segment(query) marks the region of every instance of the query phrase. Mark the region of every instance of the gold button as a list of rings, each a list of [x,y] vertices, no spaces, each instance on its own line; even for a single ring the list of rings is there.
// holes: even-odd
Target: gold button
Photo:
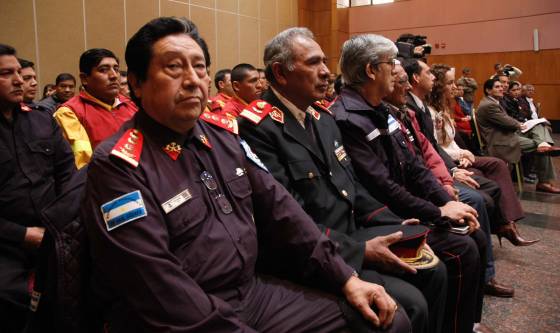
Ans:
[[[308,178],[310,178],[310,179],[314,177],[314,176],[313,172],[309,172],[308,174]]]
[[[342,190],[341,192],[343,196],[347,197],[348,195],[347,191],[346,190]]]

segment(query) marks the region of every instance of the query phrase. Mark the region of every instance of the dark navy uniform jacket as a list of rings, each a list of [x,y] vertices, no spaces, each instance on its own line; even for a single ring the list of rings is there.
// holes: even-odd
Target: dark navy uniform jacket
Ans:
[[[120,131],[97,148],[89,167],[86,197],[81,214],[88,232],[94,264],[94,290],[104,299],[105,320],[125,331],[136,329],[203,332],[215,331],[224,332],[251,331],[236,315],[229,301],[243,297],[255,276],[257,256],[306,278],[317,277],[333,291],[339,291],[353,271],[336,252],[336,246],[323,235],[288,192],[267,172],[260,167],[258,158],[240,143],[239,137],[200,119],[188,135],[180,135],[157,123],[140,110]],[[141,146],[141,154],[135,160],[130,153]],[[134,128],[133,136],[128,130]]]
[[[362,268],[365,249],[365,243],[356,241],[351,235],[359,229],[368,226],[388,224],[400,224],[402,219],[390,211],[386,206],[375,200],[361,184],[356,181],[350,158],[347,154],[342,143],[342,137],[330,112],[322,107],[314,104],[315,111],[308,114],[308,127],[312,125],[314,134],[319,142],[315,145],[312,138],[300,124],[289,110],[270,89],[263,97],[265,101],[278,108],[268,115],[261,113],[265,117],[257,124],[244,116],[259,102],[254,102],[242,112],[239,118],[240,134],[248,142],[276,179],[290,191],[323,232],[340,245],[341,253],[345,260],[359,272]],[[253,117],[258,116],[259,112],[253,112]],[[280,119],[278,113],[282,114]]]
[[[355,91],[349,88],[344,88],[336,102],[330,108],[342,133],[344,143],[360,181],[378,200],[385,203],[395,212],[403,217],[416,217],[426,222],[437,222],[441,215],[439,207],[452,200],[448,194],[422,162],[408,150],[405,136],[400,129],[398,121],[389,115],[389,107],[383,104],[373,108]]]
[[[7,297],[13,300],[14,295],[4,295],[4,291],[13,287],[13,283],[32,267],[23,267],[29,264],[29,252],[23,249],[23,242],[27,227],[40,226],[40,211],[61,192],[75,170],[73,155],[69,144],[64,140],[59,127],[49,114],[23,105],[15,108],[13,112],[13,120],[10,122],[0,115],[0,269],[2,278],[0,282],[0,297]]]

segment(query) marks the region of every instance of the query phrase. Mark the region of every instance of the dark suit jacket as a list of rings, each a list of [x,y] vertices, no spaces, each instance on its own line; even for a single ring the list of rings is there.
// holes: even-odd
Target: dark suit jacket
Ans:
[[[453,160],[439,145],[435,137],[434,130],[433,120],[432,119],[426,103],[424,103],[424,107],[426,111],[423,111],[419,105],[418,106],[410,93],[407,93],[406,100],[407,98],[407,105],[411,110],[415,112],[417,121],[420,126],[420,130],[429,141],[441,157],[445,163],[446,167],[450,170],[458,166],[456,164]]]
[[[480,103],[477,111],[477,120],[480,131],[486,145],[489,155],[500,158],[507,162],[517,163],[520,159],[521,153],[517,131],[519,128],[519,124],[516,120],[509,116],[503,108],[499,104],[485,96]]]
[[[318,138],[317,143],[313,143],[311,137],[291,113],[270,90],[263,96],[264,100],[275,106],[283,113],[284,123],[273,120],[270,116],[266,116],[257,124],[245,118],[243,112],[238,119],[240,136],[246,140],[271,173],[296,199],[304,209],[314,220],[321,230],[340,245],[341,254],[348,264],[360,271],[362,267],[365,247],[364,242],[359,242],[350,236],[365,227],[386,224],[399,224],[402,220],[370,195],[356,180],[350,159],[344,150],[341,135],[332,116],[326,111],[317,107],[318,119],[311,117],[314,132]]]

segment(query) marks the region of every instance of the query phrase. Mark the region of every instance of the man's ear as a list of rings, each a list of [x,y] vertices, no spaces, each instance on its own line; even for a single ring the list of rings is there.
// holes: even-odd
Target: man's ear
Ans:
[[[285,74],[286,69],[280,63],[276,62],[271,65],[272,73],[276,81],[279,85],[286,85],[287,83],[287,79]]]
[[[85,73],[81,72],[80,71],[79,77],[81,81],[81,85],[85,87],[86,85],[87,87],[87,75]]]
[[[136,97],[140,99],[141,97],[141,86],[142,82],[138,79],[134,73],[130,72],[128,72],[128,83],[130,87],[130,88]]]
[[[417,85],[419,82],[419,74],[415,73],[414,72],[412,77],[413,79],[413,83],[414,81]]]
[[[369,63],[368,63],[365,68],[366,75],[371,79],[374,80],[376,79],[376,75],[374,71],[374,66],[373,66]]]
[[[239,92],[240,88],[240,82],[236,81],[232,81],[232,87],[235,93],[237,94]]]
[[[223,81],[218,81],[218,90],[222,90],[225,86],[225,82]]]

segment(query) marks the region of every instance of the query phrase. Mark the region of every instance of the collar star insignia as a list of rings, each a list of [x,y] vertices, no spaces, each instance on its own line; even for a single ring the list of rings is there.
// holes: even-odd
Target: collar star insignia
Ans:
[[[181,145],[176,143],[177,142],[171,142],[165,146],[163,150],[165,151],[167,155],[171,157],[173,160],[177,160],[182,150],[182,149]]]
[[[213,148],[212,147],[208,139],[205,134],[200,134],[199,137],[200,141],[206,146],[209,148]]]

